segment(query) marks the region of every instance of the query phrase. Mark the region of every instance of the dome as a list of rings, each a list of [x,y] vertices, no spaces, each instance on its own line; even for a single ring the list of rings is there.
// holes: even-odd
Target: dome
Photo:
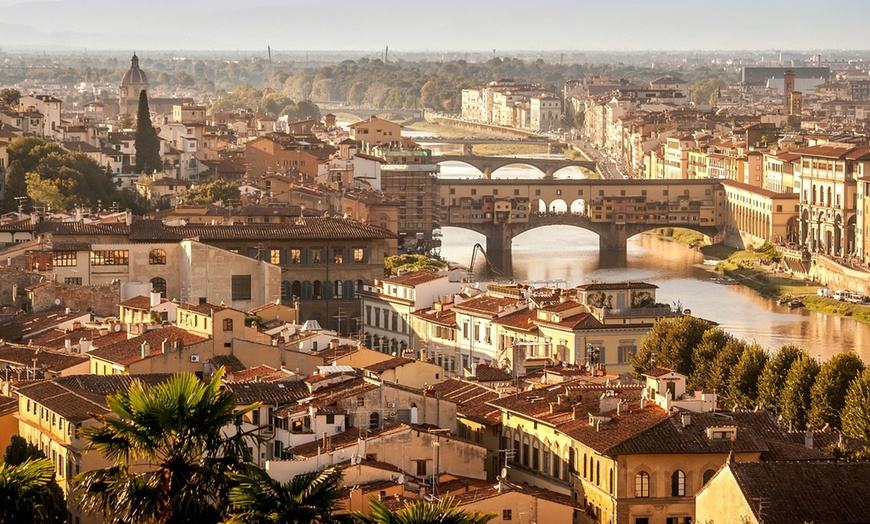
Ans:
[[[148,84],[147,74],[139,68],[139,60],[135,53],[134,54],[131,60],[131,65],[130,69],[126,71],[121,80],[121,86],[125,85]]]

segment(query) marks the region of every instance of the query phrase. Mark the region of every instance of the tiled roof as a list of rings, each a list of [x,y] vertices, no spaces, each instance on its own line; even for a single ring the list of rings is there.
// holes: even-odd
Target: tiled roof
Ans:
[[[365,430],[354,427],[348,428],[343,432],[339,433],[328,438],[328,445],[327,447],[329,451],[341,449],[356,444],[361,437],[367,440],[398,433],[410,431],[412,426],[401,423],[395,423],[373,430]],[[285,449],[291,453],[296,457],[303,458],[313,456],[322,451],[322,439],[318,439],[314,441]]]
[[[535,330],[537,326],[535,320],[537,315],[536,311],[529,308],[524,308],[524,309],[504,316],[498,319],[493,321],[493,323],[517,329],[529,331]]]
[[[582,508],[583,506],[568,495],[561,494],[547,489],[526,485],[521,485],[505,482],[503,482],[500,490],[498,485],[488,485],[479,489],[476,489],[454,495],[454,501],[458,506],[473,505],[479,501],[500,496],[507,493],[514,492],[519,492],[534,498],[546,500],[552,502],[573,508]]]
[[[426,320],[426,321],[435,323],[446,326],[455,327],[456,325],[456,317],[455,312],[451,309],[439,311],[433,310],[420,310],[413,313],[413,315]]]
[[[496,315],[505,309],[524,304],[524,302],[511,298],[503,298],[486,295],[481,296],[469,299],[461,303],[454,305],[454,309],[458,311],[476,313],[488,315]]]
[[[740,463],[729,462],[728,466],[749,505],[756,514],[756,518],[766,524],[789,524],[797,522],[813,522],[817,524],[830,524],[867,523],[870,519],[870,499],[867,484],[870,477],[870,462],[774,462]],[[758,500],[764,501],[762,508],[763,515],[758,515]]]
[[[366,366],[365,369],[374,373],[381,373],[388,370],[394,369],[417,361],[415,359],[398,356],[387,360]]]
[[[256,402],[277,405],[293,403],[303,398],[310,396],[307,386],[301,381],[296,382],[236,382],[224,384],[226,389],[236,394],[237,402],[241,404],[250,404]]]
[[[483,363],[479,363],[474,369],[475,373],[474,377],[469,377],[469,380],[475,380],[481,382],[502,382],[511,380],[511,375],[507,372],[500,368]],[[471,368],[464,368],[470,372]]]
[[[0,395],[0,416],[12,413],[18,410],[19,403],[17,398]]]
[[[149,346],[149,358],[154,356],[163,354],[162,346],[163,340],[168,340],[170,344],[174,344],[180,339],[185,347],[209,340],[207,338],[193,334],[181,328],[174,326],[169,326],[160,329],[150,330],[136,337],[100,347],[91,351],[88,355],[121,365],[127,365],[142,360],[141,349],[143,342],[147,342]]]
[[[199,304],[185,303],[179,305],[178,309],[186,310],[209,316],[229,308],[225,306],[212,304],[213,303],[205,303]]]
[[[225,368],[227,373],[235,373],[246,369],[246,367],[235,355],[214,355],[209,361],[213,369],[217,370],[221,367]]]
[[[416,271],[393,277],[385,278],[382,282],[411,287],[428,282],[447,278],[446,275],[442,275],[431,271]]]
[[[648,376],[653,378],[657,378],[672,373],[676,373],[676,371],[668,368],[656,367],[645,372],[643,375]]]
[[[32,224],[30,218],[26,218],[26,219],[0,224],[0,232],[9,232],[32,231],[33,229]]]
[[[455,403],[457,407],[457,415],[488,425],[498,424],[501,420],[501,410],[488,405],[488,402],[498,399],[499,393],[476,383],[454,379],[450,379],[429,387],[426,394],[444,400]]]
[[[49,233],[57,235],[128,235],[131,228],[124,223],[98,223],[70,222],[42,221],[37,224],[35,229],[38,234],[45,234]]]
[[[80,318],[89,319],[89,313],[85,312],[75,311],[65,312],[65,310],[58,307],[54,307],[40,312],[20,315],[16,315],[4,320],[0,324],[0,338],[7,340],[19,340],[23,338],[27,338],[38,332],[42,332],[50,329],[65,322]]]
[[[151,301],[149,296],[139,295],[120,303],[119,305],[126,308],[143,310],[147,310],[151,308]]]
[[[36,346],[29,346],[14,344],[5,344],[0,347],[0,361],[17,364],[20,366],[33,366],[35,361],[37,367],[46,369],[53,372],[60,372],[68,368],[84,363],[88,361],[88,357],[84,355],[50,350]]]
[[[235,225],[206,225],[168,226],[159,221],[151,220],[138,220],[133,222],[130,233],[130,239],[137,241],[160,240],[180,240],[186,238],[198,238],[203,241],[212,240],[256,240],[285,239],[289,240],[302,239],[386,239],[395,237],[395,233],[373,225],[342,218],[328,217],[306,217],[301,224],[294,222]]]

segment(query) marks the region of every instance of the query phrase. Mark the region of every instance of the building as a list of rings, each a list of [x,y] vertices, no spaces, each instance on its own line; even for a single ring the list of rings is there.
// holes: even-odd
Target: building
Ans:
[[[856,243],[856,254],[860,261],[866,264],[870,264],[870,175],[866,175],[858,179],[858,189],[857,193],[858,197],[856,209],[857,220]]]
[[[800,155],[800,234],[801,244],[811,251],[839,257],[850,256],[856,254],[857,196],[857,180],[870,172],[870,148],[838,143],[829,143],[793,150],[794,154]]]
[[[397,123],[382,119],[372,115],[369,119],[354,123],[349,126],[350,139],[360,142],[364,149],[385,144],[392,142],[398,142],[401,138],[401,125]]]
[[[743,246],[759,245],[766,241],[777,244],[797,242],[799,238],[799,230],[797,217],[800,210],[799,194],[792,192],[777,193],[769,190],[730,180],[724,180],[723,185],[725,190],[728,209],[727,228]]]
[[[870,474],[870,465],[866,462],[769,462],[751,463],[739,462],[733,456],[696,495],[696,522],[711,523],[784,524],[798,522],[812,522],[818,524],[832,524],[867,523],[870,512],[870,504],[865,487],[866,480]]]
[[[36,94],[32,95],[22,95],[19,101],[19,107],[21,111],[34,111],[43,115],[42,123],[43,127],[39,135],[47,139],[56,139],[60,138],[61,115],[62,101],[50,95]]]
[[[377,279],[370,285],[365,285],[360,293],[362,301],[362,329],[366,346],[383,352],[401,356],[407,349],[418,350],[422,349],[415,346],[413,332],[410,326],[412,314],[417,311],[429,308],[443,296],[451,295],[459,290],[460,284],[451,282],[446,274],[440,274],[428,271],[417,271],[383,279]]]

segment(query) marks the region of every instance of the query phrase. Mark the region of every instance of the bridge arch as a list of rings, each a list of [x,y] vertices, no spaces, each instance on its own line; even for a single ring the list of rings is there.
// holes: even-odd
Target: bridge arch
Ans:
[[[510,168],[521,167],[529,169],[534,170],[539,173],[541,177],[548,176],[546,172],[540,168],[531,164],[524,162],[518,161],[502,165],[492,170],[490,177],[495,178],[497,174],[504,174],[503,169],[506,168]],[[502,171],[502,173],[498,172]]]
[[[593,171],[582,166],[568,165],[555,169],[552,173],[552,177],[562,179],[581,178],[586,179],[597,174]],[[575,168],[579,173],[580,177],[573,176]]]
[[[583,214],[587,214],[588,205],[585,199],[576,199],[570,204],[569,211],[572,213]]]
[[[549,205],[548,210],[550,213],[563,214],[567,213],[569,209],[569,205],[562,199],[556,199],[551,201]]]
[[[460,165],[464,167],[468,167],[473,169],[479,173],[480,178],[483,178],[485,172],[470,162],[462,160],[454,160],[447,158],[445,158],[436,162],[437,165],[449,164]]]

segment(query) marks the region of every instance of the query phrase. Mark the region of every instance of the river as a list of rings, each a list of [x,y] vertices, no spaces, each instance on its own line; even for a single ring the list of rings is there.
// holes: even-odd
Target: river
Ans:
[[[870,325],[850,319],[805,309],[789,310],[772,299],[764,298],[746,287],[723,285],[710,281],[712,275],[703,265],[703,254],[680,243],[650,235],[639,235],[630,239],[625,252],[599,252],[597,235],[585,230],[568,226],[550,226],[532,230],[517,236],[512,243],[514,277],[519,281],[564,281],[566,286],[575,286],[595,280],[605,282],[639,280],[658,285],[657,297],[659,302],[670,304],[678,303],[691,310],[693,315],[715,321],[727,332],[771,350],[791,341],[807,350],[811,355],[825,359],[843,351],[853,350],[865,362],[870,363]],[[449,260],[468,266],[475,242],[485,245],[485,239],[481,234],[458,228],[444,227],[442,231],[441,255]],[[441,177],[480,178],[480,173],[472,167],[457,163],[443,163]],[[541,176],[534,168],[507,166],[493,174],[494,178],[533,178]],[[562,176],[581,176],[566,169],[556,175]],[[436,144],[425,144],[437,154],[441,152]],[[800,285],[793,292],[801,293]]]

